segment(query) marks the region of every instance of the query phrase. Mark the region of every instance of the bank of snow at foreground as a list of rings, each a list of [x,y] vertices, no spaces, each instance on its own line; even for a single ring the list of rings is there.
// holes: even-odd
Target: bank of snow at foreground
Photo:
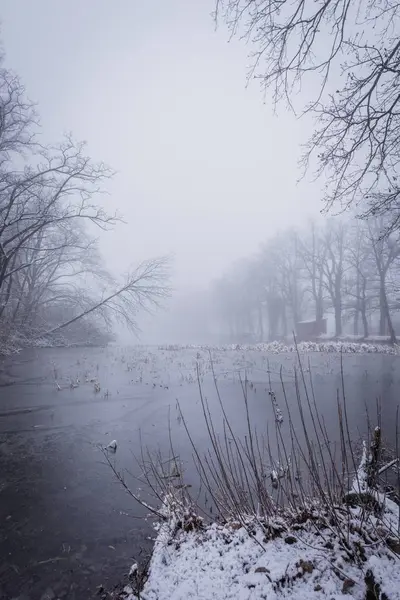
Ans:
[[[151,561],[148,579],[139,597],[143,600],[277,600],[285,598],[296,600],[348,600],[352,598],[359,600],[400,600],[400,567],[398,538],[391,539],[390,529],[398,517],[398,506],[389,501],[380,524],[362,521],[362,508],[355,507],[345,514],[343,523],[350,518],[350,525],[344,540],[329,525],[323,514],[312,509],[303,519],[297,516],[288,527],[287,517],[263,523],[257,518],[247,522],[245,528],[235,521],[224,525],[213,524],[203,527],[198,520],[190,531],[190,526],[182,527],[173,519],[161,525]],[[138,598],[129,586],[125,590],[127,600]]]

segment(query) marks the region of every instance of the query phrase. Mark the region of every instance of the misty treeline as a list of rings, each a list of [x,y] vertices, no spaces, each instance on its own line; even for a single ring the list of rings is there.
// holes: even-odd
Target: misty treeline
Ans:
[[[400,308],[400,236],[398,231],[383,236],[388,224],[384,217],[372,217],[365,220],[334,217],[317,223],[311,222],[301,231],[287,230],[270,239],[255,257],[235,263],[229,272],[214,284],[213,293],[218,321],[229,341],[262,341],[290,337],[300,321],[311,320],[320,321],[330,315],[332,325],[328,328],[337,337],[347,334],[367,338],[372,334],[389,337],[392,343],[396,342],[396,316]]]
[[[257,257],[238,264],[214,286],[214,296],[219,307],[219,319],[230,338],[247,337],[270,339],[289,334],[302,319],[319,321],[329,312],[336,337],[345,333],[365,337],[371,333],[388,336],[395,342],[397,311],[400,307],[399,276],[400,182],[398,177],[400,162],[400,4],[389,0],[374,2],[367,0],[215,0],[215,18],[224,20],[233,35],[244,39],[251,49],[249,79],[256,78],[277,109],[292,110],[295,114],[312,120],[311,134],[302,157],[303,169],[309,168],[324,179],[324,199],[327,209],[356,213],[361,219],[335,219],[312,225],[302,231],[286,231],[269,241]]]
[[[98,231],[107,231],[119,221],[118,215],[109,215],[95,200],[106,180],[112,176],[111,170],[102,163],[95,163],[86,155],[84,143],[77,143],[69,136],[56,145],[44,144],[41,138],[37,114],[34,105],[28,100],[19,78],[4,66],[2,61],[0,65],[0,352],[42,338],[56,338],[76,342],[103,342],[109,339],[113,321],[117,319],[130,328],[136,328],[136,316],[139,309],[151,307],[167,294],[168,259],[163,258],[144,262],[120,279],[113,276],[104,267],[95,235]]]

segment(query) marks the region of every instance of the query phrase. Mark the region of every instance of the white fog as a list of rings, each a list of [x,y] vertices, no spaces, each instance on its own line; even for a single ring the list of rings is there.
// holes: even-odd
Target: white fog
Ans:
[[[400,600],[400,2],[381,0],[4,0],[0,1],[0,600]]]
[[[118,211],[127,223],[100,237],[101,250],[108,266],[115,274],[146,258],[168,254],[173,256],[173,285],[177,296],[199,295],[236,260],[253,254],[265,240],[286,227],[305,223],[310,216],[316,217],[323,207],[319,193],[322,183],[312,184],[312,173],[299,184],[298,161],[309,130],[309,121],[297,119],[283,107],[275,116],[271,100],[261,95],[259,81],[246,82],[249,48],[238,40],[232,40],[223,22],[216,30],[212,15],[214,0],[189,2],[185,0],[112,3],[106,0],[93,0],[62,3],[40,0],[25,4],[22,12],[18,2],[5,0],[2,12],[2,34],[7,64],[21,76],[30,99],[37,102],[43,138],[55,142],[66,132],[72,132],[75,139],[87,141],[89,155],[108,164],[117,174],[107,185],[108,196],[101,200],[110,212]],[[182,325],[163,314],[156,319],[164,323],[170,341],[173,327],[182,330]],[[143,324],[141,339],[164,342],[163,335],[156,339],[152,325]]]

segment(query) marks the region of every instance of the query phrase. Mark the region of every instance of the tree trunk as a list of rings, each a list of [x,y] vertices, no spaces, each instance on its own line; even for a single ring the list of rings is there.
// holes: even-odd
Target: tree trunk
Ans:
[[[262,310],[262,306],[261,301],[258,305],[258,316],[259,336],[259,342],[263,342],[264,338],[263,316]]]
[[[133,283],[124,286],[101,301],[74,317],[44,333],[43,335],[49,335],[72,324],[77,321],[86,316],[96,311],[100,308],[107,305],[110,301],[126,292],[127,290],[132,289]],[[140,279],[137,279],[134,283],[140,282]]]
[[[357,300],[357,305],[355,309],[354,320],[354,326],[353,330],[354,336],[358,336],[359,332],[359,315],[360,311],[359,304],[359,300]]]
[[[383,318],[383,327],[385,330],[385,324],[387,323],[388,330],[390,338],[390,342],[393,344],[396,343],[396,336],[393,325],[388,304],[385,286],[385,277],[381,276],[380,286],[381,314],[381,321]],[[384,333],[380,335],[385,335]]]
[[[286,340],[288,334],[287,319],[286,308],[283,304],[281,317],[282,321],[282,330],[283,336]]]
[[[385,336],[386,334],[386,320],[385,299],[385,295],[386,297],[384,286],[384,282],[381,281],[380,288],[380,312],[379,331],[379,335],[381,336]]]
[[[2,301],[2,303],[0,307],[0,317],[1,317],[8,303],[10,298],[12,285],[13,281],[13,277],[12,274],[9,278],[9,282],[8,283],[4,301]]]
[[[275,335],[276,321],[273,309],[272,308],[271,304],[269,301],[267,309],[268,313],[268,337],[269,341],[272,341]]]
[[[364,334],[364,338],[368,338],[369,334],[367,315],[366,291],[366,283],[367,283],[365,278],[363,278],[362,289],[362,296],[359,305],[360,310],[362,319]]]
[[[297,329],[297,324],[301,321],[301,317],[297,308],[294,307],[293,310],[293,319],[294,323],[293,323],[295,332]]]
[[[335,319],[335,333],[336,337],[342,336],[342,307],[341,294],[342,292],[341,287],[342,283],[341,270],[340,270],[335,277],[335,299],[334,303]]]
[[[359,326],[360,304],[360,277],[359,272],[357,269],[356,291],[356,301],[354,317],[354,325],[353,330],[354,336],[358,336],[359,332]]]
[[[360,273],[358,268],[357,267],[356,288],[356,302],[354,320],[354,328],[353,332],[355,336],[358,336],[359,330],[359,324],[360,302]],[[358,253],[357,254],[357,265],[359,264],[359,260]]]
[[[323,309],[323,303],[322,298],[317,298],[316,303],[316,321],[318,322],[322,321],[323,317],[324,310]]]
[[[364,338],[368,338],[369,334],[368,326],[368,322],[366,312],[365,302],[362,302],[361,305],[361,313],[363,326],[364,332]]]
[[[338,337],[342,335],[342,316],[341,305],[339,304],[335,304],[335,336]]]
[[[322,321],[324,317],[324,308],[323,304],[322,287],[320,283],[318,294],[315,298],[315,316],[317,324],[318,324],[319,334],[323,332],[322,325]]]

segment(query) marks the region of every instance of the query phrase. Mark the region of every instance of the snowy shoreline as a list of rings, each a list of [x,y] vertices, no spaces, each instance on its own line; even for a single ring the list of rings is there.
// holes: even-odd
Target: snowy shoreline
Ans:
[[[280,341],[266,342],[254,344],[225,344],[221,345],[213,344],[168,344],[156,345],[136,344],[138,348],[158,349],[160,351],[175,352],[185,350],[223,352],[247,351],[252,352],[276,354],[289,354],[298,352],[302,354],[309,353],[334,353],[357,354],[377,354],[400,355],[400,344],[390,345],[390,343],[379,343],[356,341],[340,341],[300,342],[296,344],[286,344]],[[14,339],[0,346],[0,356],[10,356],[18,353],[28,348],[57,348],[108,347],[113,343],[102,343],[94,341],[70,342],[62,338],[50,340],[49,338],[38,338],[33,340],[21,339]]]
[[[335,533],[322,509],[310,508],[306,518],[289,514],[264,521],[257,518],[251,518],[243,525],[235,520],[224,524],[212,523],[205,526],[200,520],[189,526],[172,515],[159,529],[150,563],[148,577],[141,591],[135,593],[138,568],[136,564],[131,567],[131,582],[117,598],[129,600],[237,600],[278,600],[283,597],[298,600],[318,599],[343,600],[350,597],[359,600],[376,598],[380,600],[398,600],[400,596],[400,578],[399,543],[397,538],[391,538],[389,521],[398,519],[398,506],[388,500],[385,509],[388,518],[373,522],[363,522],[360,507],[352,507],[343,518],[343,523],[350,517],[349,533],[347,543]]]
[[[261,512],[259,502],[255,513],[244,512],[244,506],[234,506],[231,516],[221,516],[216,520],[206,520],[199,515],[198,507],[182,485],[169,484],[155,527],[157,535],[148,567],[140,568],[136,562],[131,567],[129,575],[130,581],[115,597],[120,600],[279,600],[283,598],[294,600],[344,600],[350,597],[356,600],[400,600],[400,506],[372,482],[379,474],[398,464],[398,458],[378,469],[375,453],[381,442],[381,430],[376,426],[369,452],[365,443],[359,465],[346,492],[340,496],[317,492],[315,496],[304,496],[283,505],[272,501],[270,512]]]
[[[56,349],[61,348],[93,348],[100,347],[104,348],[108,344],[102,344],[94,341],[70,342],[64,339],[52,340],[45,338],[39,338],[32,340],[13,340],[2,346],[0,346],[0,357],[9,357],[15,355],[17,355],[24,350],[29,349],[45,349],[52,348]]]
[[[168,351],[193,350],[206,351],[251,351],[275,354],[293,353],[298,351],[301,353],[313,352],[322,353],[375,353],[395,355],[400,355],[400,345],[379,344],[360,342],[335,341],[317,342],[300,342],[296,345],[292,344],[287,345],[282,342],[276,341],[267,343],[249,344],[208,345],[178,345],[174,344],[157,346],[159,350]]]

